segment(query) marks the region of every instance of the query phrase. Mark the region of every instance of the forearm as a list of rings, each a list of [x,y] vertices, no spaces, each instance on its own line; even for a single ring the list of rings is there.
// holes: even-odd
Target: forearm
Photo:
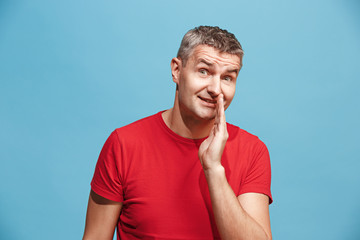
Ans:
[[[266,233],[259,223],[258,223],[249,215],[246,212],[242,207],[238,199],[235,195],[226,178],[224,169],[221,165],[214,169],[209,169],[205,170],[205,174],[209,189],[212,205],[214,215],[218,230],[222,239],[224,240],[231,239],[238,239],[245,240],[252,239],[267,240],[272,238],[266,234]]]

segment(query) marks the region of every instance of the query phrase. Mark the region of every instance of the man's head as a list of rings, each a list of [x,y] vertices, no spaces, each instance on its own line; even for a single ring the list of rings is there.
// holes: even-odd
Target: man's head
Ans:
[[[177,84],[175,100],[175,106],[177,106],[183,116],[194,119],[211,120],[215,118],[215,109],[219,95],[223,96],[225,110],[229,106],[235,94],[236,82],[237,77],[242,65],[242,58],[243,52],[240,44],[236,39],[234,35],[217,27],[199,27],[187,32],[183,39],[179,50],[178,57],[172,59],[171,64],[173,81]]]
[[[184,67],[189,57],[192,53],[195,48],[199,45],[207,45],[213,47],[217,49],[221,52],[238,55],[240,59],[240,68],[242,65],[242,60],[243,54],[242,46],[236,38],[234,34],[230,33],[226,30],[220,29],[219,27],[205,26],[200,26],[195,28],[188,31],[184,36],[181,43],[180,47],[178,51],[177,57],[181,59]]]

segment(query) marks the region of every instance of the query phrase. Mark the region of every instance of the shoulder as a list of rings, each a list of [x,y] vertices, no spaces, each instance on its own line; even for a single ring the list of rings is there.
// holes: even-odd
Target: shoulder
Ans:
[[[229,138],[228,141],[233,141],[241,143],[243,146],[243,144],[248,145],[254,145],[264,147],[265,145],[259,138],[259,137],[239,127],[229,123],[227,123],[227,129],[229,134]]]
[[[161,117],[161,112],[155,114],[138,120],[134,122],[119,128],[117,128],[113,131],[112,135],[116,135],[116,136],[120,142],[125,141],[125,140],[128,142],[132,140],[139,140],[147,135],[151,134],[151,132],[155,130],[158,123],[158,118]]]

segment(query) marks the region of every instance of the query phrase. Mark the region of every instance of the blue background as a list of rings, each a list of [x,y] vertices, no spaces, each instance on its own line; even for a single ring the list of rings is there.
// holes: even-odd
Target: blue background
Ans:
[[[274,239],[316,239],[341,240],[360,239],[360,166],[359,147],[360,99],[359,94],[360,82],[360,1],[280,1],[171,1],[47,1],[43,0],[21,1],[0,0],[0,157],[1,163],[0,186],[0,239],[81,239],[83,232],[90,183],[98,155],[105,140],[113,129],[172,106],[175,90],[170,71],[170,59],[175,56],[182,37],[188,29],[201,25],[217,25],[234,33],[242,44],[245,52],[244,66],[239,75],[236,97],[227,112],[227,120],[259,136],[267,145],[271,153],[273,175],[272,188],[274,203],[270,206],[273,235]]]

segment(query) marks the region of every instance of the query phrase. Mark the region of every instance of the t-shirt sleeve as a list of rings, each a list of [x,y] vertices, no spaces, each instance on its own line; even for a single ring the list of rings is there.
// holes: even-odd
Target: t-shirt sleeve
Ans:
[[[119,167],[121,158],[121,148],[118,137],[116,131],[113,131],[106,141],[100,153],[96,166],[93,178],[91,182],[91,187],[94,192],[103,197],[110,200],[119,202],[123,202],[123,190]]]
[[[259,143],[255,146],[254,151],[253,157],[250,162],[244,182],[241,186],[240,190],[239,195],[250,192],[261,193],[267,195],[269,198],[269,203],[270,205],[273,201],[270,188],[271,184],[271,171],[270,158],[268,150],[266,146],[263,142],[259,141]]]

